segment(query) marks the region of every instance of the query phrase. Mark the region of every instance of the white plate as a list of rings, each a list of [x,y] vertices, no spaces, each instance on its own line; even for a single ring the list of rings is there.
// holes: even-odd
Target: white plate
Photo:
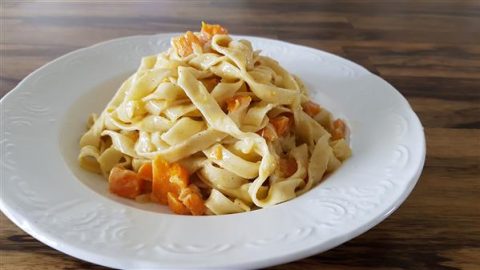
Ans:
[[[407,102],[391,85],[354,63],[328,53],[279,41],[255,37],[242,37],[250,40],[255,48],[276,59],[289,71],[300,76],[305,82],[315,100],[333,112],[335,116],[345,118],[350,126],[353,155],[340,169],[311,191],[295,199],[270,208],[234,215],[198,217],[171,215],[164,206],[139,204],[110,195],[106,183],[101,177],[80,169],[76,160],[80,135],[84,130],[87,117],[91,112],[99,112],[115,92],[121,81],[136,69],[142,56],[158,53],[168,47],[171,33],[152,36],[134,36],[110,41],[70,53],[44,66],[31,74],[1,100],[1,157],[0,161],[2,190],[0,208],[15,224],[42,242],[69,255],[98,264],[118,268],[258,268],[292,261],[330,249],[363,233],[387,217],[404,201],[414,186],[422,170],[425,156],[425,140],[421,124]]]

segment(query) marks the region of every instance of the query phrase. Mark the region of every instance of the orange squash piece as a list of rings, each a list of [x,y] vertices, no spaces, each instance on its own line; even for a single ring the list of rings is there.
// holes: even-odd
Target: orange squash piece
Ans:
[[[321,107],[317,104],[311,101],[309,101],[302,104],[303,111],[309,115],[309,116],[313,117],[318,114],[321,110]]]
[[[346,132],[346,126],[344,122],[340,119],[338,119],[333,122],[332,136],[332,140],[336,140],[340,139],[345,138]]]
[[[141,193],[141,180],[134,171],[118,167],[114,167],[110,172],[109,179],[109,188],[110,192],[122,197],[133,199]]]
[[[283,116],[278,116],[270,120],[270,122],[273,126],[278,136],[283,136],[288,134],[289,133],[290,123],[290,119],[286,116],[281,115]]]
[[[139,178],[150,181],[154,180],[153,179],[153,170],[152,163],[150,162],[146,163],[144,163],[139,169],[137,173],[139,177]]]
[[[137,175],[141,180],[141,194],[151,193],[152,191],[153,171],[152,162],[147,162],[149,163],[144,163],[139,169],[137,173]]]
[[[182,36],[174,38],[172,44],[175,49],[180,56],[183,57],[190,55],[193,51],[193,44],[197,44],[201,47],[202,43],[195,34],[190,31],[188,31]]]
[[[150,194],[152,191],[152,181],[148,181],[148,180],[141,179],[141,194]],[[151,195],[148,196],[151,197]]]
[[[188,208],[192,215],[202,215],[206,212],[206,207],[203,199],[199,189],[195,185],[191,184],[187,188],[183,189],[179,197],[180,201]]]
[[[169,190],[169,163],[164,160],[160,157],[156,157],[152,162],[153,171],[152,196],[152,200],[166,205],[167,203],[167,194]]]
[[[173,163],[169,169],[169,189],[168,191],[172,193],[177,197],[178,197],[182,190],[182,189],[186,188],[189,184],[189,174],[187,170],[178,163]]]
[[[157,156],[152,162],[150,167],[148,162],[140,167],[137,178],[144,178],[148,180],[150,168],[152,172],[152,188],[151,197],[152,201],[168,205],[171,210],[177,214],[187,215],[189,214],[200,215],[204,214],[206,210],[202,196],[198,188],[194,185],[190,184],[189,173],[180,163],[174,163],[170,164],[159,156]]]
[[[201,38],[203,42],[206,42],[212,39],[213,36],[217,34],[222,34],[226,35],[228,34],[228,30],[220,25],[218,24],[210,24],[203,22],[202,21],[201,34]]]
[[[182,215],[189,215],[190,213],[189,209],[172,193],[168,191],[167,196],[168,206],[174,213]]]

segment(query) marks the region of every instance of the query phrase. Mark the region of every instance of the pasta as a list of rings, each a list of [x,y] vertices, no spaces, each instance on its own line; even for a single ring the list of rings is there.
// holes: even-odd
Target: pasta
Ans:
[[[108,179],[110,191],[122,197],[168,205],[174,213],[195,215],[240,213],[281,203],[294,198],[311,189],[329,173],[337,169],[352,153],[346,139],[346,125],[341,119],[335,120],[329,112],[309,99],[308,92],[301,80],[284,69],[274,60],[255,51],[248,40],[233,40],[222,26],[203,23],[199,33],[190,32],[172,39],[172,46],[165,52],[143,58],[137,71],[124,82],[100,115],[92,115],[86,132],[80,139],[79,163],[85,169],[102,174]]]

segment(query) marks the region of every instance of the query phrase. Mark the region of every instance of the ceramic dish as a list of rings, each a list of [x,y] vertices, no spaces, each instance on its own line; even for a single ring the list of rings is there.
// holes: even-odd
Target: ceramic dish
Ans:
[[[152,36],[138,36],[116,39],[70,53],[44,66],[31,74],[1,100],[1,156],[0,160],[2,192],[0,200],[0,208],[15,224],[42,242],[69,255],[101,265],[118,268],[259,268],[300,259],[330,249],[363,233],[386,218],[404,201],[415,185],[423,167],[425,155],[425,140],[422,126],[406,100],[388,83],[358,65],[337,56],[314,49],[265,38],[233,36],[250,40],[255,48],[279,61],[281,65],[304,80],[313,100],[323,105],[336,116],[346,120],[350,128],[350,143],[354,154],[336,172],[306,194],[287,202],[268,208],[240,214],[196,217],[172,215],[166,207],[152,204],[141,204],[109,194],[106,181],[100,176],[88,172],[80,168],[77,161],[79,138],[84,131],[87,117],[91,112],[99,112],[115,92],[122,81],[137,67],[142,56],[158,53],[166,49],[173,34],[160,34]]]

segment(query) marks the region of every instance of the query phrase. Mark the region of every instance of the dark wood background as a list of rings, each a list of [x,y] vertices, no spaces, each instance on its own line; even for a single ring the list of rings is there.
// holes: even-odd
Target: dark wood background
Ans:
[[[437,1],[234,1],[71,1],[67,4],[56,1],[1,1],[1,46],[0,97],[13,89],[24,77],[47,62],[73,50],[117,37],[197,29],[201,20],[220,23],[228,27],[231,33],[270,37],[322,49],[345,57],[362,65],[391,83],[408,99],[424,125],[427,138],[427,156],[425,168],[417,186],[403,205],[389,218],[363,235],[327,252],[271,269],[480,269],[480,1],[441,0]],[[0,213],[0,269],[77,269],[82,268],[105,269],[68,256],[44,245],[23,232]]]

